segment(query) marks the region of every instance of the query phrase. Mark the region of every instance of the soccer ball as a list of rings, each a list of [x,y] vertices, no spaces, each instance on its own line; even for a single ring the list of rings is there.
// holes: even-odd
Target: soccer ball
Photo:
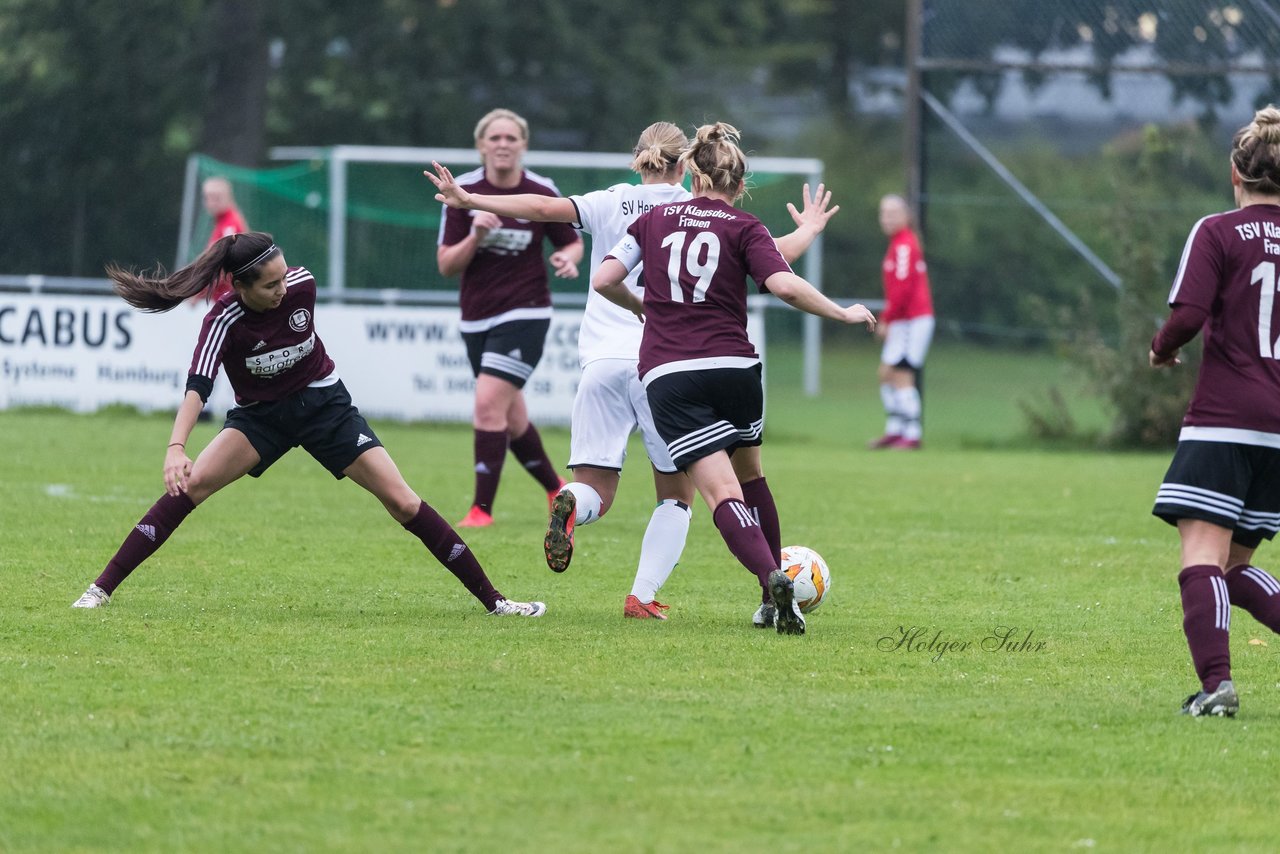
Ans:
[[[781,551],[781,569],[792,579],[794,586],[794,595],[802,613],[808,613],[818,608],[830,588],[831,582],[829,569],[825,561],[816,551],[804,546],[793,545],[784,547]]]

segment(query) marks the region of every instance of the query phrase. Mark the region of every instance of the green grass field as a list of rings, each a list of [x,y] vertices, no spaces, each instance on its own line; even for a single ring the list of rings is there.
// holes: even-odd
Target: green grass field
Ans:
[[[496,526],[467,536],[503,592],[549,602],[544,620],[493,620],[369,497],[295,451],[259,481],[243,480],[211,500],[97,612],[68,608],[161,490],[160,466],[170,418],[117,412],[82,417],[43,411],[0,412],[3,594],[0,627],[0,850],[405,851],[997,851],[1275,851],[1275,823],[1253,796],[1271,790],[1280,743],[1280,641],[1237,611],[1232,649],[1242,708],[1237,720],[1190,720],[1174,713],[1196,682],[1181,633],[1175,534],[1148,512],[1168,455],[1036,450],[1022,435],[1016,401],[1071,377],[1050,357],[938,346],[929,365],[926,449],[917,455],[863,450],[880,425],[871,345],[833,350],[820,401],[801,397],[794,352],[772,352],[765,465],[781,510],[784,540],[814,546],[832,565],[833,590],[801,639],[750,628],[758,588],[731,558],[699,504],[684,559],[661,597],[673,606],[667,623],[620,618],[653,489],[641,464],[626,475],[617,506],[601,524],[581,529],[572,569],[555,577],[541,561],[546,501],[533,481],[509,466],[499,495]],[[470,430],[459,426],[376,425],[409,481],[451,520],[464,514],[470,493]],[[554,459],[565,458],[567,433],[544,431]],[[1081,405],[1081,424],[1101,426],[1097,407]],[[918,629],[915,649],[895,644]],[[201,424],[195,446],[215,429]]]

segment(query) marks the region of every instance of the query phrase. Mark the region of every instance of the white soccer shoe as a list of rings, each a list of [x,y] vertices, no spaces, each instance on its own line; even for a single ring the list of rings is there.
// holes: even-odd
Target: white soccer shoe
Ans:
[[[519,602],[500,598],[488,615],[497,616],[542,617],[546,612],[546,605],[542,602]]]
[[[110,601],[110,595],[100,588],[95,584],[91,584],[86,591],[73,603],[71,607],[76,608],[93,608],[104,607],[108,605]]]
[[[762,603],[754,614],[752,620],[753,625],[757,628],[774,628],[776,619],[776,609],[772,602]]]

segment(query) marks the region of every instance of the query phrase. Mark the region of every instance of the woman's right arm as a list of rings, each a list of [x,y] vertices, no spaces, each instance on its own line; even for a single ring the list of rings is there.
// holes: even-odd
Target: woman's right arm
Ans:
[[[493,213],[480,212],[472,217],[471,230],[461,241],[453,244],[442,244],[438,246],[437,257],[438,268],[442,276],[451,277],[459,275],[469,266],[485,237],[490,230],[501,227],[501,219]]]
[[[578,213],[570,199],[536,194],[494,195],[470,193],[457,184],[451,172],[441,164],[432,162],[436,172],[427,171],[423,172],[432,182],[438,191],[435,199],[452,208],[484,211],[503,216],[534,221],[574,223]]]
[[[172,497],[186,491],[187,480],[191,472],[192,462],[185,447],[204,404],[203,400],[195,390],[187,390],[177,412],[164,462],[164,476],[166,491]]]

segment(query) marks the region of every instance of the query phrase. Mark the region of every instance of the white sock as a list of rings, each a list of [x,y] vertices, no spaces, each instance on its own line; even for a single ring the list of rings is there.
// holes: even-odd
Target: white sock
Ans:
[[[897,436],[902,434],[903,426],[897,403],[897,389],[890,384],[886,383],[880,385],[880,395],[886,416],[885,436]]]
[[[910,440],[920,440],[922,435],[921,416],[921,400],[917,387],[909,386],[897,390],[898,409],[902,416],[903,422],[902,436]]]
[[[654,510],[643,538],[636,576],[631,593],[643,603],[652,602],[657,593],[672,573],[684,549],[691,520],[691,510],[681,505],[673,499],[664,499]]]
[[[601,514],[602,499],[598,492],[593,488],[581,482],[573,481],[561,488],[572,492],[576,500],[575,525],[584,525],[589,524],[599,519]]]

